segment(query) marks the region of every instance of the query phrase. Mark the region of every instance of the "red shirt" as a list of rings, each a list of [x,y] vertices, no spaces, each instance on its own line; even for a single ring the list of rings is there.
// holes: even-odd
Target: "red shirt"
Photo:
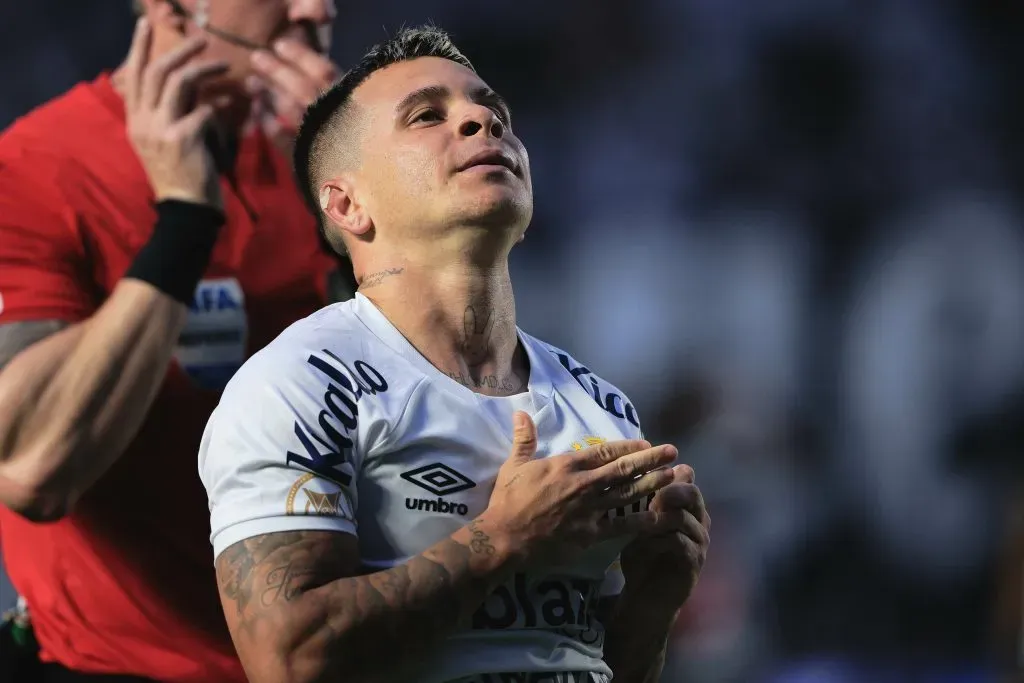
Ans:
[[[197,454],[202,432],[220,394],[202,387],[175,362],[142,430],[124,455],[82,499],[71,515],[54,524],[35,525],[0,506],[3,555],[13,584],[28,603],[44,659],[82,672],[132,674],[159,680],[216,683],[245,680],[224,623],[213,568],[207,500],[197,473]],[[55,319],[73,322],[88,318],[111,291],[151,233],[155,218],[153,197],[145,175],[126,138],[122,101],[106,75],[81,85],[16,122],[0,138],[0,323]],[[327,276],[337,265],[322,251],[314,223],[295,187],[288,160],[262,136],[247,137],[240,146],[234,186],[222,181],[227,216],[205,277],[234,283],[245,295],[234,320],[247,318],[247,341],[239,341],[239,354],[247,355],[265,345],[291,323],[324,305]],[[196,298],[216,304],[216,295]]]

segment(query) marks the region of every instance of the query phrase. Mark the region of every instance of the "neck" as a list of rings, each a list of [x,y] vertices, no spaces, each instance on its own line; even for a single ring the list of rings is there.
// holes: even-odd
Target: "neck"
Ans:
[[[445,267],[433,267],[404,262],[376,268],[361,279],[359,291],[372,301],[423,356],[441,371],[477,392],[490,395],[507,395],[520,392],[526,387],[529,371],[526,354],[520,347],[516,330],[514,297],[506,261],[502,259],[497,265],[487,268],[459,264]]]

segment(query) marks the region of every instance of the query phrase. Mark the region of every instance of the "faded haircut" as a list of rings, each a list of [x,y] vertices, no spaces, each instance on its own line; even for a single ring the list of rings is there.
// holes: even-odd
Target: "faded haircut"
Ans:
[[[426,57],[437,57],[452,61],[475,71],[471,63],[453,43],[446,32],[432,24],[414,28],[404,28],[388,40],[371,48],[359,62],[334,85],[322,93],[306,111],[294,145],[294,166],[299,186],[308,205],[317,217],[322,238],[339,253],[346,251],[341,238],[326,229],[327,220],[319,204],[319,186],[347,159],[352,158],[355,150],[346,148],[352,145],[351,129],[355,124],[352,114],[352,97],[354,90],[375,72],[396,63]]]

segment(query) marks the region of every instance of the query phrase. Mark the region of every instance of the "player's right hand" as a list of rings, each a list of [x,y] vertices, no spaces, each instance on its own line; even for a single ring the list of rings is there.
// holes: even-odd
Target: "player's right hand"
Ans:
[[[509,457],[499,471],[485,516],[490,523],[507,535],[511,547],[524,561],[551,560],[586,548],[612,537],[647,532],[657,524],[656,513],[639,513],[622,517],[608,515],[608,510],[631,505],[673,482],[673,469],[665,467],[674,461],[678,453],[674,446],[652,446],[647,441],[631,440],[608,442],[579,451],[540,459],[536,458],[537,438],[536,427],[526,413],[516,412],[514,416],[514,443]]]
[[[124,72],[125,109],[129,139],[147,175],[157,201],[173,198],[223,209],[218,176],[213,159],[206,145],[205,134],[215,112],[209,103],[196,104],[198,88],[202,80],[227,72],[227,63],[193,60],[207,43],[202,35],[187,39],[171,51],[151,61],[152,28],[144,17],[138,21]]]

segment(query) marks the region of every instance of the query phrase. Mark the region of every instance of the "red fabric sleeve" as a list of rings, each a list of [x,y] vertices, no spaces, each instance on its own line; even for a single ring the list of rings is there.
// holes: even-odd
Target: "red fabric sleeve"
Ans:
[[[22,157],[13,162],[0,159],[0,325],[18,321],[54,319],[75,322],[87,318],[95,308],[89,276],[89,269],[77,214],[62,196],[56,177],[48,181],[45,172],[29,167],[30,161]]]

